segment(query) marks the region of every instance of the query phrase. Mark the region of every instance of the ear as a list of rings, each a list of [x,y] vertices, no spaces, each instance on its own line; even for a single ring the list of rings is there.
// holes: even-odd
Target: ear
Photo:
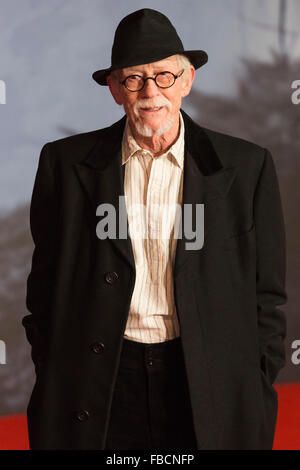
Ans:
[[[185,76],[187,77],[183,78],[183,84],[181,94],[182,97],[186,97],[190,92],[195,75],[195,68],[191,65],[192,66],[183,73],[187,75]]]
[[[116,79],[116,78],[111,75],[108,75],[106,79],[111,93],[115,101],[118,105],[122,105],[123,104],[123,100],[119,82]]]

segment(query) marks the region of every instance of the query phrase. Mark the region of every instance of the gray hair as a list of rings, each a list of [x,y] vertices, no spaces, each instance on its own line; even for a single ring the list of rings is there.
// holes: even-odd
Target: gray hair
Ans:
[[[187,56],[180,54],[175,55],[176,58],[179,66],[180,67],[185,69],[190,67],[192,65],[190,61]]]
[[[180,68],[185,70],[190,68],[192,65],[192,64],[188,58],[187,56],[180,54],[176,54],[175,56],[177,60],[178,65]],[[187,80],[187,76],[183,73],[182,78],[184,85],[186,84]]]

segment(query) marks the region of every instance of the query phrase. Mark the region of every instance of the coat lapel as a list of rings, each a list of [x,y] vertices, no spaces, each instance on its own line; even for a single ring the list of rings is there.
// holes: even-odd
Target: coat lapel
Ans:
[[[134,257],[130,237],[123,238],[118,238],[119,228],[119,196],[124,196],[124,172],[125,168],[122,164],[121,143],[126,120],[126,115],[121,120],[117,122],[103,132],[94,147],[84,160],[74,165],[81,184],[88,197],[90,209],[89,216],[93,228],[96,232],[96,226],[99,221],[99,217],[96,214],[97,207],[102,203],[110,204],[116,209],[116,230],[117,238],[110,238],[110,242],[114,245],[121,255],[135,271]],[[128,234],[128,219],[125,222]]]
[[[133,252],[130,237],[122,239],[118,238],[119,228],[119,196],[124,196],[124,172],[125,168],[122,164],[121,146],[126,116],[102,132],[96,144],[84,160],[75,164],[75,169],[81,184],[89,199],[90,211],[89,215],[92,226],[96,231],[96,225],[99,220],[95,213],[100,203],[109,203],[115,207],[117,219],[117,238],[110,240],[130,266],[135,269]],[[184,205],[190,203],[193,207],[196,203],[213,206],[219,198],[225,198],[235,176],[235,168],[224,168],[220,159],[204,129],[195,124],[185,112],[181,110],[185,126],[185,151],[184,170],[183,193],[181,209],[181,216],[184,212]],[[192,241],[185,237],[184,223],[182,229],[182,238],[177,240],[174,270],[174,276],[176,277],[180,269],[193,255],[195,251],[185,249],[185,243]],[[126,225],[128,234],[128,221],[126,216]],[[206,227],[204,233],[206,237],[208,232]]]
[[[184,171],[183,192],[181,209],[182,223],[182,238],[178,239],[175,258],[174,274],[175,278],[184,264],[195,254],[195,250],[186,250],[185,245],[192,240],[186,238],[185,234],[183,217],[185,204],[190,204],[193,208],[197,204],[204,204],[204,244],[209,232],[209,228],[206,224],[206,213],[217,213],[219,200],[226,196],[235,177],[236,171],[235,167],[224,167],[214,147],[212,142],[203,128],[194,123],[185,112],[181,110],[185,126],[185,150]]]

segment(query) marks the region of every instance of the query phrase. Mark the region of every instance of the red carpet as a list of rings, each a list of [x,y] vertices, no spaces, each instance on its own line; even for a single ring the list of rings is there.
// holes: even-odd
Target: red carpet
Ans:
[[[0,450],[28,450],[29,448],[27,432],[27,421],[25,415],[14,415],[12,416],[0,417]]]
[[[300,450],[300,382],[298,383],[276,385],[275,387],[278,392],[278,414],[276,431],[273,448],[276,450]]]
[[[279,405],[277,425],[274,444],[274,450],[300,450],[300,382],[291,384],[282,384],[276,385],[279,399]],[[0,418],[0,450],[29,450],[27,432],[27,423],[25,415],[14,415]]]

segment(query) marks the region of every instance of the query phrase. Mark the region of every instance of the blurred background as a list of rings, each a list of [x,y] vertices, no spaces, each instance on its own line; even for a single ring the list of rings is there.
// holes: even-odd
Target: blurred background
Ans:
[[[286,224],[288,265],[287,280],[288,303],[283,307],[288,319],[288,333],[286,341],[287,364],[277,379],[278,384],[295,384],[300,381],[300,365],[292,362],[292,342],[300,339],[300,226],[299,213],[300,189],[300,106],[292,103],[293,82],[300,79],[300,0],[150,0],[146,3],[139,0],[12,0],[0,0],[0,78],[2,82],[0,102],[0,329],[0,339],[6,343],[6,364],[0,364],[0,416],[25,413],[34,382],[34,370],[21,319],[28,313],[25,306],[26,282],[30,270],[33,247],[29,226],[29,206],[40,150],[46,142],[77,133],[97,129],[111,124],[123,115],[122,109],[115,104],[107,87],[101,87],[90,77],[95,70],[109,66],[114,32],[121,18],[135,10],[146,7],[157,9],[168,16],[177,29],[186,49],[203,49],[208,52],[209,62],[197,71],[192,93],[183,102],[183,108],[200,125],[253,141],[271,150],[277,170]]]

